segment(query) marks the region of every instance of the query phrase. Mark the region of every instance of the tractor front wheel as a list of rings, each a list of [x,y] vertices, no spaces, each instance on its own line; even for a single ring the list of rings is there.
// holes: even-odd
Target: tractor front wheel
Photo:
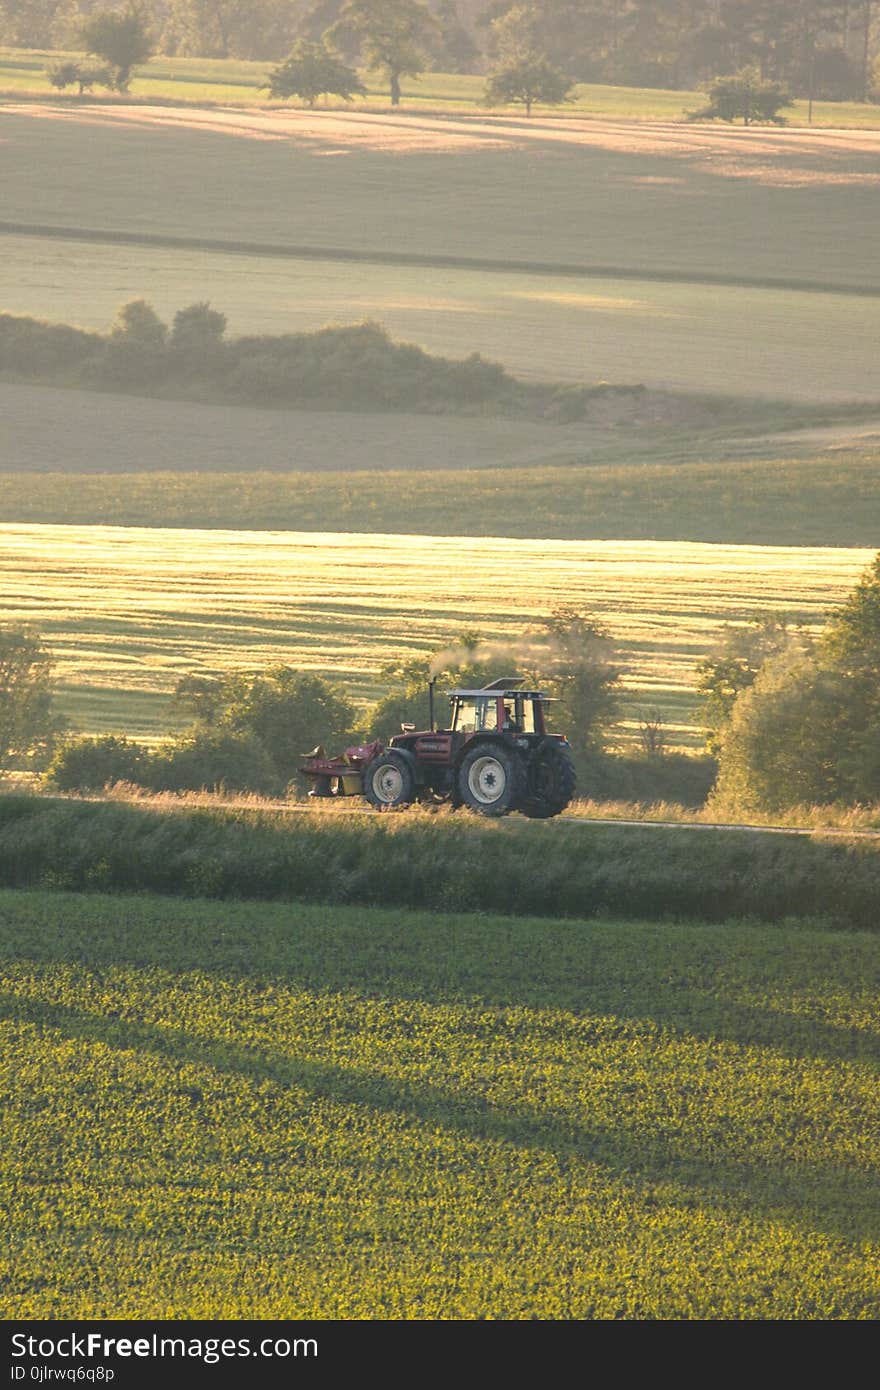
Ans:
[[[458,792],[462,803],[484,815],[495,816],[503,815],[516,808],[525,791],[525,769],[519,757],[502,746],[490,743],[478,745],[465,754],[458,773]]]
[[[363,771],[363,790],[366,798],[376,809],[385,809],[410,804],[416,797],[415,776],[408,760],[398,752],[391,750],[377,756]]]

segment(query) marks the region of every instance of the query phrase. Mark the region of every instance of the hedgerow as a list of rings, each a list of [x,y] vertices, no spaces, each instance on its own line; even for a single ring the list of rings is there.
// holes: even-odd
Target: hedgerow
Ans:
[[[563,917],[636,916],[650,920],[755,920],[820,919],[834,926],[876,931],[880,881],[880,854],[873,841],[753,831],[595,825],[588,822],[535,824],[515,817],[491,824],[463,812],[437,815],[412,809],[402,813],[307,816],[300,812],[241,809],[170,809],[141,804],[91,803],[9,795],[0,799],[0,885],[141,891],[232,899],[274,899]]]

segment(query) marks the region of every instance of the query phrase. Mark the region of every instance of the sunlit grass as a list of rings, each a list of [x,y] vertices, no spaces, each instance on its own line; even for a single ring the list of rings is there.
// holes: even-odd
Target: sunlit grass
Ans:
[[[135,71],[130,87],[131,97],[161,97],[182,102],[210,101],[249,104],[268,100],[267,75],[274,63],[244,60],[169,57],[160,55]],[[680,120],[706,103],[705,94],[698,92],[579,83],[561,107],[535,106],[535,114],[571,114],[637,120]],[[427,73],[404,79],[404,108],[484,111],[485,78],[478,75]],[[0,47],[0,91],[56,95],[46,76],[46,69],[64,58],[77,59],[82,54]],[[880,107],[871,103],[814,101],[798,100],[785,112],[788,124],[876,129],[880,124]],[[387,109],[388,90],[374,74],[365,71],[361,75],[367,87],[367,100],[349,104],[348,110],[379,103]],[[322,105],[345,108],[346,104],[336,99],[322,98]],[[495,109],[523,116],[521,105]]]
[[[700,445],[672,431],[666,440],[628,430],[613,441],[600,431],[543,427],[509,422],[356,415],[305,415],[247,411],[209,414],[200,408],[97,397],[88,410],[81,394],[71,396],[67,413],[88,429],[65,442],[66,472],[40,471],[51,429],[64,427],[65,393],[42,394],[29,390],[4,396],[7,420],[24,420],[14,461],[27,462],[33,472],[0,473],[0,511],[9,522],[267,530],[325,530],[328,523],[354,531],[566,539],[700,541],[720,544],[871,547],[880,533],[880,462],[876,448],[837,450],[810,458],[727,458],[735,449],[757,452],[762,445],[703,438],[707,462],[684,462]],[[265,439],[259,456],[279,471],[210,471],[249,456],[257,427]],[[184,439],[188,471],[171,472]],[[386,471],[390,451],[400,439],[396,470]],[[676,462],[649,463],[651,455],[682,456]],[[95,440],[106,472],[89,472],[96,464]]]

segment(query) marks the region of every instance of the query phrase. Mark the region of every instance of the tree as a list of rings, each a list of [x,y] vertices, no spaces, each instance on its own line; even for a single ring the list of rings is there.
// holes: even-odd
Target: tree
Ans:
[[[52,658],[38,634],[28,625],[0,627],[0,767],[6,766],[12,756],[33,754],[45,756],[50,752],[55,737],[62,729],[64,720],[52,711]]]
[[[236,732],[227,728],[199,728],[177,738],[172,744],[160,748],[150,756],[144,767],[144,781],[153,791],[237,791],[270,794],[278,790],[278,779],[274,761],[260,739],[250,732]]]
[[[105,59],[113,73],[113,84],[119,92],[127,92],[133,69],[149,60],[154,51],[153,39],[148,29],[145,14],[141,9],[133,6],[121,14],[110,11],[100,11],[93,14],[85,21],[80,30],[80,38],[87,51]]]
[[[619,717],[619,685],[622,672],[610,632],[594,615],[571,606],[564,606],[555,610],[531,636],[536,639],[532,660],[537,667],[540,678],[552,695],[564,702],[566,718],[565,725],[570,744],[576,753],[594,755],[602,751],[609,729]]]
[[[764,123],[785,124],[785,119],[778,114],[780,109],[792,104],[792,98],[782,83],[763,79],[757,68],[749,67],[731,75],[716,77],[708,86],[709,105],[688,115],[688,120],[720,119],[731,122],[741,118],[745,124]]]
[[[225,354],[223,339],[227,324],[227,318],[222,312],[211,309],[208,302],[199,302],[175,312],[168,344],[172,358],[186,370],[195,375],[213,373],[222,365]]]
[[[435,22],[426,5],[419,0],[344,0],[338,20],[327,32],[327,39],[350,36],[357,45],[368,67],[386,73],[390,87],[391,105],[398,106],[401,95],[400,79],[404,76],[415,76],[424,70],[426,60],[422,42]]]
[[[100,379],[123,384],[142,385],[158,378],[167,370],[167,327],[145,300],[135,300],[120,307],[103,351],[96,360],[95,370]]]
[[[709,751],[717,757],[736,701],[743,691],[752,686],[759,671],[767,660],[787,649],[794,639],[785,619],[763,614],[744,626],[726,625],[716,646],[697,666],[697,689],[700,695],[699,713],[706,733],[706,744]]]
[[[852,797],[852,782],[843,769],[854,753],[848,708],[851,699],[847,681],[837,671],[821,666],[813,656],[801,653],[783,653],[765,663],[752,684],[735,703],[721,751],[715,800],[738,811],[780,813],[795,805],[827,804]]]
[[[345,693],[319,676],[277,664],[260,673],[237,673],[229,675],[216,685],[208,678],[188,677],[177,685],[177,703],[198,710],[201,728],[255,737],[270,758],[275,777],[282,785],[295,778],[303,755],[318,743],[331,747],[353,740],[357,712]]]
[[[300,39],[284,62],[269,74],[268,88],[271,96],[283,99],[298,95],[313,108],[316,100],[320,95],[334,95],[349,100],[355,95],[366,95],[366,89],[355,71],[346,65],[324,40],[316,42]]]
[[[47,69],[47,77],[51,85],[58,91],[77,84],[80,96],[92,89],[96,84],[111,88],[116,84],[113,72],[107,67],[88,67],[72,62],[62,62]]]
[[[447,73],[466,73],[474,71],[479,59],[479,50],[460,18],[455,0],[436,0],[435,16],[437,23],[425,37],[425,43],[432,70]]]
[[[811,650],[786,649],[763,663],[750,687],[736,697],[721,749],[717,795],[721,801],[748,810],[778,811],[799,803],[878,801],[880,794],[880,554],[835,615]]]
[[[525,106],[527,116],[531,115],[532,104],[558,105],[566,100],[573,84],[544,58],[530,60],[524,60],[499,70],[490,75],[485,88],[485,103],[490,106],[510,104],[521,104]]]
[[[524,104],[528,117],[535,102],[554,105],[565,101],[573,85],[548,59],[541,44],[541,15],[535,7],[516,6],[491,23],[490,43],[496,58],[496,65],[487,80],[484,97],[485,105]]]

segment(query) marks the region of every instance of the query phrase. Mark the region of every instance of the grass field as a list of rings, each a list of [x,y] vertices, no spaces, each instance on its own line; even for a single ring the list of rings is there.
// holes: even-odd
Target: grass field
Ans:
[[[356,532],[591,540],[691,541],[718,544],[862,548],[876,546],[880,528],[877,443],[811,453],[806,439],[804,456],[769,456],[767,439],[750,444],[756,457],[736,458],[736,449],[748,454],[750,442],[669,431],[665,444],[674,461],[653,462],[663,449],[654,431],[615,431],[583,426],[555,427],[512,421],[238,410],[9,386],[0,388],[0,408],[9,427],[7,450],[0,449],[0,519],[20,523],[309,531],[333,527]],[[68,428],[62,459],[56,446]]]
[[[724,276],[731,280],[805,281],[842,290],[880,287],[873,233],[880,193],[876,134],[759,130],[543,120],[462,121],[324,112],[215,113],[144,107],[93,108],[58,105],[0,109],[5,222],[264,244],[288,248],[477,259],[506,269],[511,262],[624,270],[633,275]]]
[[[794,927],[559,923],[472,916],[3,891],[0,897],[2,952],[4,1274],[0,1310],[5,1318],[760,1319],[863,1320],[880,1313],[876,1169],[877,937]]]
[[[105,331],[124,302],[145,297],[166,322],[183,306],[206,300],[229,317],[229,336],[299,332],[369,319],[381,322],[399,341],[416,342],[431,353],[462,359],[474,351],[499,362],[519,378],[590,384],[603,380],[669,390],[820,402],[880,400],[876,361],[878,302],[874,297],[760,288],[536,275],[218,254],[195,249],[112,246],[53,238],[0,236],[4,265],[3,310]]]
[[[265,62],[160,56],[136,72],[130,88],[133,97],[182,101],[243,102],[249,104],[266,99],[266,75],[273,63]],[[578,83],[562,111],[627,120],[678,120],[705,103],[704,93],[621,87]],[[467,110],[481,107],[485,79],[474,75],[428,73],[404,80],[404,108]],[[0,47],[0,95],[12,96],[27,93],[56,95],[45,77],[45,70],[64,57],[75,59],[82,55]],[[869,103],[847,102],[814,102],[811,122],[817,127],[874,128],[880,126],[880,107]],[[368,91],[366,101],[355,102],[353,108],[387,106],[387,91],[370,72],[361,74]],[[786,113],[791,125],[804,125],[809,121],[808,103],[799,100]],[[344,104],[332,99],[323,99],[333,106]],[[542,108],[537,104],[536,112],[558,108]]]
[[[6,524],[0,528],[0,620],[34,622],[58,657],[61,703],[79,728],[154,738],[169,730],[168,697],[178,677],[188,672],[261,667],[277,661],[337,677],[361,701],[382,694],[377,672],[383,663],[407,654],[437,651],[473,628],[491,640],[508,641],[560,605],[576,603],[604,619],[620,644],[629,695],[627,717],[635,720],[644,708],[660,708],[677,741],[699,743],[692,715],[695,664],[725,623],[767,610],[816,627],[845,596],[872,558],[871,550],[730,546],[642,542],[578,542],[444,537],[293,532],[202,531]]]

